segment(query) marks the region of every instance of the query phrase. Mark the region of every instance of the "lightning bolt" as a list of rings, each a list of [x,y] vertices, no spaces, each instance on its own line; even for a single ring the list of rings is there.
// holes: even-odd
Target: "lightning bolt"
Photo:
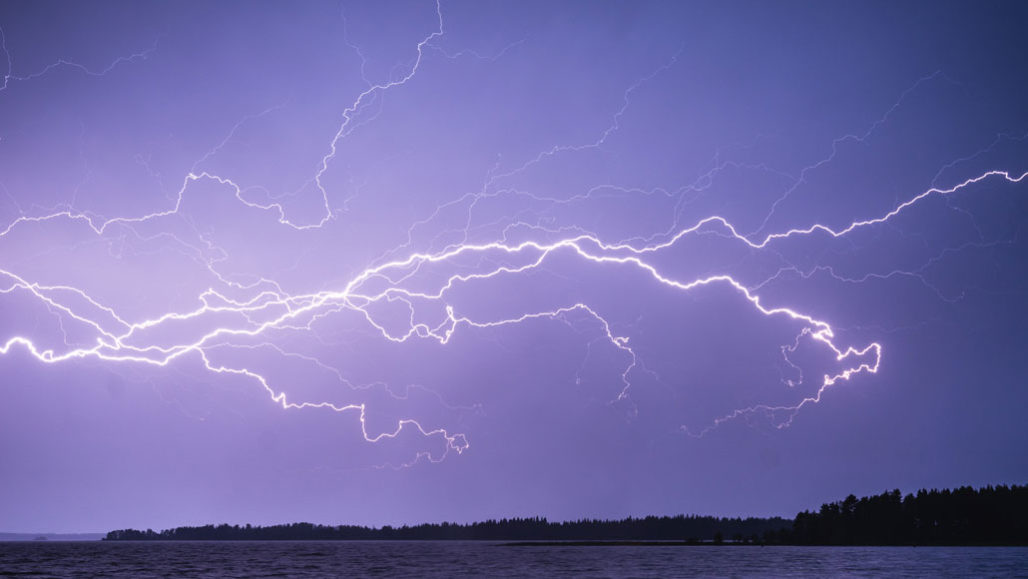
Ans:
[[[7,46],[7,38],[1,26],[0,29],[0,49],[3,53],[7,68],[0,86],[0,92],[6,91],[11,84],[29,81],[42,77],[57,69],[64,68],[75,70],[82,74],[94,77],[103,77],[121,65],[135,63],[146,60],[157,50],[160,37],[154,40],[153,44],[148,48],[126,56],[119,56],[101,69],[95,69],[72,60],[61,58],[33,72],[22,74],[15,74],[13,57]]]
[[[821,222],[763,234],[779,207],[811,171],[833,160],[842,140],[864,140],[893,113],[898,103],[862,135],[848,135],[833,142],[831,155],[803,170],[793,186],[774,202],[762,223],[753,232],[743,233],[725,216],[711,215],[652,237],[612,241],[586,231],[554,230],[513,219],[496,241],[470,242],[471,213],[476,204],[491,195],[496,184],[547,159],[566,152],[600,148],[618,129],[636,91],[676,64],[678,55],[625,90],[621,107],[595,142],[548,148],[509,172],[489,171],[481,191],[458,197],[411,226],[406,243],[385,253],[336,288],[292,293],[275,280],[260,278],[250,283],[235,282],[218,271],[217,246],[197,247],[169,232],[164,234],[191,253],[224,287],[210,287],[195,297],[195,308],[135,319],[79,287],[36,282],[6,266],[0,269],[0,295],[27,295],[57,316],[60,323],[76,324],[91,334],[87,344],[71,343],[66,332],[61,346],[47,346],[27,335],[13,335],[0,346],[0,355],[19,348],[46,365],[93,358],[105,363],[167,367],[188,358],[197,360],[213,375],[236,376],[255,383],[283,410],[331,412],[356,415],[361,438],[369,444],[395,439],[405,431],[445,443],[444,453],[417,452],[411,461],[391,467],[408,467],[420,461],[437,462],[471,447],[466,435],[409,418],[398,419],[394,429],[374,432],[367,425],[368,404],[294,399],[255,368],[216,361],[223,348],[269,349],[284,357],[294,357],[333,373],[344,386],[356,392],[364,388],[347,380],[344,372],[306,354],[286,351],[274,342],[280,331],[315,333],[315,324],[340,313],[354,313],[371,333],[388,342],[402,344],[414,340],[430,340],[445,348],[458,332],[483,332],[532,322],[561,321],[576,315],[595,321],[598,339],[609,344],[623,361],[615,403],[630,402],[634,376],[643,370],[643,355],[632,346],[631,337],[605,316],[601,308],[576,300],[505,317],[487,318],[466,313],[452,296],[458,290],[491,280],[499,282],[539,272],[559,257],[618,271],[633,269],[654,285],[684,294],[709,286],[737,294],[756,312],[768,318],[786,320],[801,327],[794,341],[781,347],[786,363],[803,340],[810,340],[830,354],[842,369],[821,376],[813,393],[787,405],[753,405],[723,414],[699,430],[681,426],[686,435],[701,437],[721,425],[743,417],[763,416],[776,428],[787,428],[803,408],[818,403],[833,386],[859,375],[877,373],[884,355],[881,342],[853,345],[842,344],[830,322],[804,312],[801,308],[767,303],[761,292],[766,285],[789,273],[807,277],[821,271],[842,282],[861,283],[874,277],[915,276],[928,286],[922,271],[895,271],[848,278],[823,265],[804,271],[790,264],[758,284],[747,284],[726,272],[681,279],[662,270],[654,258],[692,236],[715,234],[753,251],[771,250],[775,244],[791,238],[842,238],[856,231],[883,225],[931,197],[949,197],[992,179],[1020,184],[1028,175],[995,168],[957,182],[949,187],[931,186],[883,213],[834,228]],[[234,179],[203,167],[235,134],[241,124],[269,113],[273,108],[239,121],[222,141],[197,161],[183,178],[171,206],[145,215],[106,218],[70,208],[15,218],[0,229],[0,243],[31,224],[67,222],[84,224],[95,238],[109,238],[117,231],[139,234],[135,227],[184,214],[183,203],[199,181],[215,185],[247,209],[273,213],[279,226],[307,234],[324,227],[338,217],[322,178],[339,154],[339,144],[361,126],[360,114],[377,95],[400,89],[417,75],[430,49],[448,58],[472,57],[489,60],[502,57],[525,41],[513,42],[495,56],[484,57],[472,51],[451,53],[433,44],[445,34],[442,6],[436,1],[437,28],[414,45],[415,60],[396,78],[372,84],[361,69],[367,87],[341,111],[341,120],[311,178],[324,212],[310,223],[292,220],[279,202],[255,203]],[[444,210],[467,204],[467,218],[461,239],[432,251],[413,251],[415,229],[430,222]],[[28,81],[63,66],[100,77],[119,65],[145,60],[157,47],[116,60],[99,72],[62,59],[32,74],[13,75],[11,57],[0,29],[0,44],[9,64],[0,92],[13,81]],[[506,235],[515,228],[540,233],[540,238],[517,242]],[[167,341],[161,329],[191,328],[192,337]],[[732,163],[719,163],[692,186],[697,190]],[[381,311],[405,311],[402,325]],[[564,203],[577,199],[532,198],[538,201]],[[419,312],[442,312],[428,322]],[[919,80],[915,87],[941,74],[936,73]],[[359,48],[346,42],[363,59]]]

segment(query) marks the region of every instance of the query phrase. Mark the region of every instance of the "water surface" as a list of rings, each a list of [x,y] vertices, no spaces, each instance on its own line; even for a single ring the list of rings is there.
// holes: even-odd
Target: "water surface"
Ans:
[[[511,547],[489,542],[452,541],[270,542],[0,542],[0,575],[27,577],[187,577],[191,578],[393,576],[428,577],[546,577],[577,576],[600,577],[689,577],[693,576],[776,577],[838,576],[861,577],[1028,577],[1028,547],[769,547],[747,546],[583,546]]]

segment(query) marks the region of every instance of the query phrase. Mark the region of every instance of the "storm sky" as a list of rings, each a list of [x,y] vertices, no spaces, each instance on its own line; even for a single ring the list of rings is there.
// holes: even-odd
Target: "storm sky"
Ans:
[[[221,523],[396,524],[537,515],[558,519],[656,514],[791,515],[850,494],[1026,481],[1028,471],[1028,67],[1028,6],[1018,2],[373,2],[5,2],[0,16],[0,531],[67,532]]]

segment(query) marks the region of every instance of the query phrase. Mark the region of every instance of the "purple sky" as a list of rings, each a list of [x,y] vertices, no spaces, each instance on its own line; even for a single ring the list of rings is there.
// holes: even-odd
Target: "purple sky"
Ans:
[[[541,3],[440,1],[396,3],[2,2],[0,12],[0,530],[68,532],[217,523],[319,522],[375,525],[539,515],[557,519],[679,513],[788,516],[851,493],[1026,481],[1028,472],[1028,113],[1028,5],[1021,3],[857,2]]]

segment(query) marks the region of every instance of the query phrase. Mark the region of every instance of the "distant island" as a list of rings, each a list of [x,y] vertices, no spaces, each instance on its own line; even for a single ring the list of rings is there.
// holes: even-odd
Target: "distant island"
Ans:
[[[104,538],[104,534],[100,533],[29,533],[7,532],[0,532],[0,542],[23,541],[60,541],[64,542],[73,541],[96,541]]]
[[[132,529],[112,531],[103,540],[408,540],[566,541],[571,540],[688,540],[698,542],[718,536],[733,538],[739,541],[757,540],[766,533],[787,529],[793,522],[784,518],[726,518],[678,515],[661,517],[629,518],[621,520],[584,520],[565,522],[551,522],[544,518],[519,518],[495,520],[466,524],[444,523],[397,527],[331,526],[298,523],[268,526],[210,525],[198,527],[181,527],[156,532],[152,530],[140,531]]]
[[[966,486],[951,490],[923,490],[904,496],[897,490],[859,499],[852,494],[843,500],[822,505],[818,512],[801,512],[792,520],[781,518],[725,518],[692,515],[556,522],[540,518],[501,519],[467,524],[443,523],[396,527],[333,526],[298,523],[268,526],[211,525],[169,529],[161,531],[125,529],[108,532],[103,541],[195,540],[205,541],[228,540],[465,540],[516,541],[529,546],[569,541],[578,544],[669,544],[870,545],[1028,545],[1028,485],[973,487]]]

